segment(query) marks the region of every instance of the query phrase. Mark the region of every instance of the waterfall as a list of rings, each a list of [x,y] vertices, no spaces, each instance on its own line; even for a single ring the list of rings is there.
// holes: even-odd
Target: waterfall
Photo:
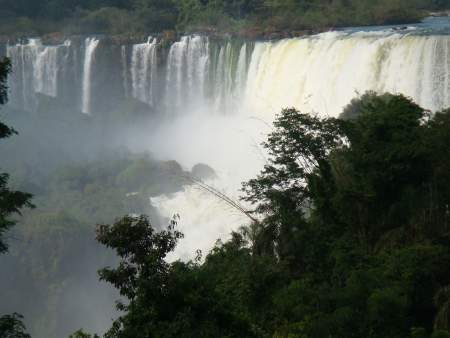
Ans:
[[[91,99],[94,74],[96,83],[115,85],[105,78],[105,74],[120,69],[117,79],[117,91],[123,97],[131,96],[153,107],[156,111],[174,116],[205,109],[216,114],[240,113],[264,114],[267,120],[284,107],[295,107],[304,111],[336,116],[349,101],[359,93],[369,90],[400,93],[408,96],[427,109],[437,110],[450,105],[450,35],[407,32],[378,31],[374,32],[332,32],[309,37],[252,43],[230,39],[224,40],[212,40],[201,35],[185,36],[171,44],[166,54],[156,39],[149,38],[147,42],[133,45],[122,45],[106,53],[102,52],[98,62],[94,62],[100,40],[96,38],[88,38],[80,45],[68,42],[62,45],[44,46],[40,40],[32,39],[25,43],[7,46],[7,55],[12,59],[13,73],[10,78],[11,103],[32,111],[37,101],[37,93],[52,97],[73,97],[73,91],[81,92],[79,105],[85,113],[94,113]],[[98,71],[97,67],[104,67],[105,61],[111,69]],[[105,43],[101,48],[111,48]]]
[[[197,111],[206,109],[212,113],[222,113],[236,109],[235,95],[243,89],[236,87],[244,85],[247,71],[247,51],[246,44],[238,44],[227,41],[223,43],[211,42],[208,38],[199,36],[184,36],[180,41],[173,43],[168,54],[166,80],[166,104],[171,115],[177,115],[181,108],[184,111]]]
[[[239,99],[245,89],[246,82],[247,76],[247,45],[248,44],[244,43],[241,48],[239,54],[235,83],[234,90],[236,99]]]
[[[336,117],[347,103],[359,93],[368,91],[401,93],[412,98],[423,107],[433,110],[441,109],[450,105],[448,94],[449,90],[449,68],[450,60],[448,53],[450,46],[449,36],[441,35],[432,36],[395,34],[390,32],[366,33],[326,33],[314,37],[257,43],[251,62],[246,91],[246,109],[263,112],[269,116],[285,107],[295,107],[305,112],[314,112]]]
[[[172,115],[176,115],[183,110],[183,112],[202,109],[208,104],[207,86],[209,85],[210,67],[210,44],[208,38],[200,36],[183,36],[180,41],[173,43],[170,49],[167,60],[166,81],[166,102],[167,112]]]
[[[182,87],[183,73],[185,62],[184,62],[186,54],[187,47],[189,42],[190,37],[184,37],[178,42],[173,43],[170,49],[168,56],[167,65],[166,88],[166,104],[169,110],[177,109],[181,106],[182,94]]]
[[[202,103],[205,103],[205,89],[204,87],[208,76],[209,54],[209,40],[203,37],[195,36],[188,39],[188,43],[186,47],[186,58],[185,58],[187,73],[188,96],[190,100],[198,100]]]
[[[87,38],[85,42],[85,53],[83,71],[82,96],[82,112],[86,114],[90,114],[91,110],[91,96],[92,74],[92,65],[94,58],[95,51],[99,44],[99,40],[95,38]]]
[[[132,93],[133,97],[152,106],[153,103],[157,78],[156,79],[157,71],[157,40],[150,37],[146,43],[133,45],[132,52],[131,68],[132,88]]]
[[[128,69],[127,50],[127,46],[123,45],[122,47],[121,45],[121,60],[122,72],[123,86],[124,96],[127,97],[129,96],[129,88]]]
[[[34,77],[35,81],[34,86],[35,91],[41,93],[45,94],[49,96],[56,97],[57,95],[57,81],[58,51],[58,47],[51,47],[39,48],[42,46],[39,44],[37,45],[34,72]]]
[[[67,50],[71,44],[67,41],[64,45],[54,46],[43,46],[39,39],[30,39],[27,44],[19,44],[11,46],[7,45],[7,56],[11,58],[13,71],[9,83],[13,92],[22,92],[20,98],[24,107],[29,110],[34,110],[36,103],[36,93],[43,94],[52,97],[57,97],[58,93],[58,82],[59,68],[63,63],[66,54],[62,52]],[[19,102],[19,97],[12,95],[11,99],[13,104],[20,106]]]
[[[176,159],[187,169],[202,161],[217,170],[218,178],[209,183],[237,199],[240,182],[255,176],[265,163],[265,155],[259,146],[271,130],[271,123],[283,107],[294,107],[306,113],[317,113],[323,116],[337,116],[352,98],[367,91],[403,93],[425,108],[436,111],[450,106],[450,35],[417,29],[402,31],[381,30],[358,32],[330,32],[307,37],[268,41],[251,42],[234,39],[218,39],[195,35],[185,36],[166,47],[163,43],[151,38],[140,44],[99,45],[99,39],[89,38],[79,45],[75,43],[65,46],[44,46],[36,40],[8,47],[7,52],[12,60],[14,72],[10,78],[11,102],[26,110],[33,110],[39,97],[38,93],[59,98],[76,97],[72,92],[81,93],[82,100],[74,104],[86,113],[95,114],[105,99],[91,103],[92,92],[113,93],[117,98],[132,97],[149,105],[157,116],[161,117],[155,129],[140,144],[162,159]],[[189,237],[190,229],[196,228],[196,236],[185,239],[188,246],[181,249],[183,256],[196,251],[188,245],[196,245],[205,250],[209,249],[216,238],[245,223],[246,217],[230,217],[230,210],[215,198],[193,187],[186,187],[186,192],[160,198],[153,201],[166,217],[178,212],[185,220],[181,226]],[[204,243],[197,239],[203,234],[207,234]],[[72,56],[65,62],[68,50]],[[92,88],[94,77],[96,88]]]
[[[248,59],[247,50],[251,49],[250,43],[246,43],[231,41],[227,41],[218,47],[212,53],[214,62],[212,62],[213,72],[212,76],[213,81],[212,90],[210,94],[213,99],[211,100],[213,109],[216,113],[228,114],[239,111],[240,107],[240,101],[245,86],[247,75]]]

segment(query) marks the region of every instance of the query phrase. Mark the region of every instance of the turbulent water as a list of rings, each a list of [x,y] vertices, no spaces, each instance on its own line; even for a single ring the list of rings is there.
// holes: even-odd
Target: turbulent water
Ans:
[[[14,71],[10,81],[12,105],[31,111],[35,109],[40,94],[51,97],[76,111],[92,114],[106,114],[120,102],[136,100],[148,106],[148,110],[160,117],[161,124],[156,132],[140,142],[159,157],[178,160],[186,168],[203,161],[217,170],[219,178],[209,183],[234,198],[238,198],[238,190],[241,181],[253,176],[259,171],[265,160],[259,144],[270,130],[275,114],[285,107],[295,107],[303,111],[336,117],[351,99],[366,91],[403,93],[427,109],[437,110],[450,106],[450,35],[415,29],[400,31],[386,30],[331,32],[309,37],[262,42],[211,39],[201,36],[185,36],[168,46],[153,38],[136,45],[118,45],[102,39],[88,38],[83,41],[69,41],[59,46],[43,46],[38,39],[7,47],[7,54],[12,58]],[[191,257],[197,247],[204,250],[210,248],[214,240],[247,221],[245,217],[225,205],[210,194],[195,187],[188,187],[185,192],[172,196],[163,196],[151,201],[166,215],[179,212],[182,218],[181,227],[187,238],[179,249],[178,255]]]

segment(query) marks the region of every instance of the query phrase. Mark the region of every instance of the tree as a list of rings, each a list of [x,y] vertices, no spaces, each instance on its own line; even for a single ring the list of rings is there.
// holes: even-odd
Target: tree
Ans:
[[[245,247],[245,242],[242,236],[235,234],[230,242],[222,245],[218,244],[211,254],[207,256],[205,264],[201,265],[199,257],[195,262],[174,262],[169,264],[166,260],[167,254],[174,250],[176,244],[183,235],[175,230],[176,220],[172,221],[168,229],[158,232],[154,230],[146,216],[134,217],[127,216],[110,225],[100,225],[97,229],[97,239],[103,244],[115,250],[120,258],[119,266],[114,269],[108,267],[99,272],[100,278],[114,285],[126,300],[118,302],[117,309],[126,313],[115,321],[105,337],[116,338],[140,337],[144,338],[163,337],[168,338],[249,337],[258,337],[258,330],[249,317],[250,300],[261,305],[265,303],[261,297],[270,275],[276,281],[270,270],[266,271],[268,260],[257,262],[252,260],[249,249]],[[246,284],[249,280],[258,286],[249,294]]]
[[[423,186],[430,178],[431,169],[429,158],[431,151],[425,149],[426,121],[429,113],[409,99],[401,95],[367,93],[344,110],[343,116],[347,118],[345,125],[345,133],[350,146],[334,152],[331,158],[337,190],[333,199],[334,207],[339,216],[340,221],[350,225],[368,249],[373,249],[384,234],[396,228],[412,226],[416,221],[415,217],[419,202],[424,195]]]
[[[426,327],[426,332],[431,332],[434,322],[436,329],[447,329],[449,272],[445,267],[450,264],[448,227],[449,183],[448,141],[450,137],[450,123],[448,110],[432,115],[402,95],[367,93],[347,107],[342,121],[305,115],[293,109],[284,110],[274,123],[275,128],[264,145],[268,150],[270,157],[268,163],[257,178],[244,183],[245,200],[255,205],[255,211],[262,219],[255,246],[267,247],[274,251],[281,264],[289,266],[290,286],[281,290],[275,299],[281,313],[285,313],[287,324],[277,329],[281,336],[332,337],[396,337],[408,335],[412,327]]]
[[[19,314],[15,313],[12,315],[7,315],[0,317],[0,336],[3,338],[31,338],[31,336],[25,332],[25,327],[22,321],[23,317]]]
[[[14,214],[19,214],[21,209],[25,207],[32,207],[30,194],[18,191],[10,190],[7,185],[8,183],[9,175],[4,173],[0,175],[0,254],[6,252],[8,247],[4,239],[5,232],[15,225],[15,221],[9,217]],[[7,91],[8,90],[7,83],[8,75],[11,69],[11,65],[9,59],[5,59],[0,62],[0,104],[5,104],[8,98]],[[17,132],[0,122],[0,139],[9,137]]]
[[[14,225],[15,221],[10,219],[11,215],[20,213],[20,209],[24,207],[33,207],[30,201],[31,195],[23,192],[10,190],[7,185],[9,176],[6,174],[0,174],[0,254],[5,253],[8,247],[4,239],[4,233]],[[25,327],[22,321],[22,316],[16,313],[12,315],[8,315],[0,317],[0,336],[7,338],[26,338],[31,337],[25,331]],[[0,62],[0,105],[7,103],[7,78],[11,68],[10,59],[5,59]],[[17,132],[0,122],[0,139],[8,137]]]
[[[119,267],[100,270],[101,279],[113,284],[125,299],[118,303],[118,309],[125,312],[113,325],[105,337],[124,338],[132,337],[191,338],[222,337],[301,337],[305,338],[342,337],[352,338],[449,337],[450,236],[448,231],[449,177],[448,142],[450,138],[449,111],[439,112],[433,116],[404,96],[367,93],[346,108],[346,119],[331,119],[303,114],[294,109],[284,109],[275,122],[275,127],[265,144],[271,158],[258,177],[244,184],[245,200],[254,204],[259,221],[231,235],[224,244],[219,240],[203,261],[198,257],[195,261],[167,263],[166,258],[183,235],[175,230],[175,222],[166,230],[155,232],[146,216],[134,217],[127,216],[111,225],[100,225],[97,230],[97,240],[118,252]]]
[[[175,247],[182,234],[175,230],[176,221],[172,221],[168,230],[157,233],[151,225],[148,218],[144,216],[136,217],[127,216],[112,225],[99,225],[97,229],[97,240],[108,247],[113,248],[121,259],[117,269],[105,268],[99,271],[100,279],[110,283],[118,289],[121,295],[128,299],[128,305],[120,301],[116,304],[119,311],[127,311],[127,314],[115,321],[106,337],[152,337],[151,333],[158,324],[157,320],[164,308],[164,301],[167,294],[167,288],[170,271],[170,264],[165,261],[166,257]]]
[[[93,335],[86,333],[81,329],[75,332],[71,335],[70,334],[69,338],[101,338],[97,335]]]
[[[293,268],[298,272],[304,271],[307,260],[316,260],[310,254],[305,251],[306,246],[298,246],[296,243],[303,238],[318,236],[322,229],[313,229],[308,225],[307,218],[313,208],[317,209],[326,221],[333,219],[330,196],[333,194],[334,186],[329,158],[331,151],[345,146],[342,121],[332,118],[322,119],[316,116],[301,113],[294,109],[284,109],[274,123],[274,130],[263,145],[268,150],[270,157],[268,163],[258,177],[243,184],[244,195],[243,199],[256,205],[255,212],[264,215],[264,220],[262,224],[260,238],[266,241],[262,246],[270,249],[266,239],[272,240],[281,259],[290,260]],[[320,254],[319,247],[313,255]]]

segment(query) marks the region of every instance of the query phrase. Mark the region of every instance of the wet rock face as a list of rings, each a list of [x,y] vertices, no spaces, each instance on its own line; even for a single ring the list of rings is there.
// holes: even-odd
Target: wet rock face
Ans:
[[[215,173],[214,169],[207,165],[202,163],[200,163],[195,165],[192,169],[191,174],[193,178],[203,180],[207,179],[211,179],[217,177],[216,173]]]

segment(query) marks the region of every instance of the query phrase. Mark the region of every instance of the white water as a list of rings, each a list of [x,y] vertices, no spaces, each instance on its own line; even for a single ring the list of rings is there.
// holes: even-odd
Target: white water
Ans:
[[[169,121],[160,126],[158,131],[149,136],[147,143],[154,153],[164,159],[175,159],[188,169],[199,162],[208,164],[216,170],[217,179],[207,181],[207,183],[234,200],[239,202],[239,189],[243,179],[253,177],[264,162],[264,158],[258,146],[267,130],[266,126],[244,115],[212,115],[207,111],[199,111],[179,118],[174,121]],[[162,214],[168,218],[178,213],[181,217],[178,227],[186,235],[177,248],[174,257],[186,259],[194,257],[196,249],[201,249],[204,254],[208,252],[218,238],[227,239],[232,229],[236,229],[248,222],[248,218],[217,197],[197,186],[186,186],[184,192],[152,199],[152,204],[157,207]]]
[[[363,93],[368,90],[383,92],[401,93],[412,98],[426,109],[437,110],[449,106],[449,70],[450,60],[449,56],[450,42],[449,36],[424,36],[395,34],[384,32],[378,33],[356,33],[349,35],[345,33],[326,33],[312,38],[283,40],[276,43],[257,43],[252,59],[248,78],[249,82],[246,91],[246,108],[255,111],[264,112],[264,117],[270,120],[274,112],[278,112],[284,107],[295,107],[305,112],[313,112],[336,117],[345,105],[359,93]]]
[[[209,73],[209,65],[210,59],[209,42],[207,38],[198,36],[187,36],[182,38],[179,42],[175,42],[171,47],[167,59],[166,82],[166,112],[172,115],[175,112],[181,109],[185,110],[204,105],[207,103],[206,92],[206,86]]]
[[[35,46],[36,54],[34,69],[34,88],[36,92],[42,93],[52,97],[56,97],[58,93],[57,81],[58,69],[58,52],[60,48],[58,46],[54,47],[43,47],[39,40],[31,40],[30,45]]]
[[[87,38],[85,42],[85,53],[83,71],[82,94],[82,112],[86,114],[90,114],[91,110],[91,100],[92,70],[92,65],[94,58],[94,54],[97,47],[100,41],[95,38]]]
[[[245,44],[238,45],[239,49],[234,48],[231,42],[226,42],[222,44],[211,44],[208,38],[199,36],[187,36],[172,45],[168,54],[165,85],[165,101],[166,113],[170,115],[183,115],[188,112],[203,110],[207,107],[211,114],[225,114],[234,110],[237,106],[235,91],[242,88],[236,85],[245,83],[247,60]]]
[[[10,81],[13,90],[20,84],[20,89],[16,90],[23,92],[20,97],[23,101],[23,106],[31,110],[33,109],[36,103],[36,93],[43,94],[52,97],[57,97],[58,93],[58,74],[61,63],[60,60],[64,58],[64,51],[69,48],[71,42],[67,42],[63,45],[59,46],[43,46],[39,39],[30,39],[27,44],[7,45],[7,56],[12,59],[13,72],[12,76],[15,81]],[[13,100],[18,101],[18,97],[13,96]]]
[[[157,59],[156,49],[157,45],[156,39],[149,38],[147,43],[134,45],[132,49],[131,71],[132,87],[132,93],[133,97],[151,105],[153,105],[154,95],[154,88],[156,85]]]
[[[175,252],[168,257],[169,260],[181,259],[186,260],[192,259],[195,256],[197,248],[201,250],[203,255],[206,255],[217,239],[225,239],[229,237],[231,229],[237,225],[244,224],[248,221],[240,213],[217,198],[211,198],[211,193],[205,191],[196,186],[187,186],[184,192],[178,193],[173,196],[163,196],[159,198],[152,199],[152,203],[158,207],[160,213],[167,216],[172,215],[175,210],[180,210],[181,214],[181,218],[177,227],[186,236],[178,245]],[[228,189],[220,189],[220,191],[237,198],[235,191]],[[214,185],[218,182],[207,182]],[[192,208],[195,208],[195,212],[192,212]]]

